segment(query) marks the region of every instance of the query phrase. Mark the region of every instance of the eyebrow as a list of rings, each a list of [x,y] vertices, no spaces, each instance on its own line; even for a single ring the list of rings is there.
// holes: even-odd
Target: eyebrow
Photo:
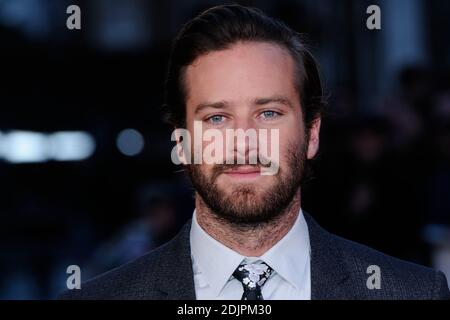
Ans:
[[[219,101],[217,102],[207,102],[198,104],[195,109],[194,113],[198,113],[205,109],[210,108],[217,109],[221,109],[226,108],[229,104],[225,101]]]
[[[278,96],[266,97],[256,98],[253,100],[253,104],[258,105],[265,105],[271,103],[279,103],[284,105],[292,109],[293,107],[293,105],[289,99],[283,96],[280,96],[276,95]]]

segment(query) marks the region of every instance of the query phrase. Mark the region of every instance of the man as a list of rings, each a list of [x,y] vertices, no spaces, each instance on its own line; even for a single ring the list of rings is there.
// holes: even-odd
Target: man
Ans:
[[[277,129],[278,139],[270,142],[278,150],[277,169],[274,174],[263,175],[261,170],[269,165],[260,161],[256,164],[219,162],[192,164],[190,151],[180,147],[179,152],[196,192],[196,208],[192,219],[173,240],[149,254],[83,284],[81,289],[66,292],[60,298],[71,299],[246,299],[444,299],[450,297],[445,276],[440,272],[392,258],[366,247],[335,236],[322,229],[301,207],[300,187],[305,175],[307,161],[314,158],[319,147],[322,101],[322,89],[316,64],[296,33],[280,22],[266,16],[258,10],[235,5],[226,5],[207,10],[184,26],[174,44],[167,80],[167,100],[168,118],[175,128],[184,128],[195,136],[194,123],[202,123],[202,133],[209,129],[222,133],[230,129]],[[226,148],[222,160],[250,159],[251,147],[237,148],[238,142],[231,150]],[[178,135],[178,146],[183,142]],[[190,140],[185,146],[193,146]]]

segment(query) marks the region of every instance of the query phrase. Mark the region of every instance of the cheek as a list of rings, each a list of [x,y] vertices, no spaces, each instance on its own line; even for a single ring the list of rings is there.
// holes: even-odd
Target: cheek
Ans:
[[[290,140],[288,141],[294,142],[298,139],[303,139],[304,127],[302,115],[302,112],[300,111],[300,107],[296,107],[295,111],[291,112],[284,122],[279,127],[281,141]]]
[[[197,165],[198,168],[197,169],[206,177],[210,178],[212,176],[213,172],[213,166],[204,163],[200,165]]]
[[[292,151],[293,146],[299,148],[304,145],[305,141],[304,133],[302,128],[298,123],[288,128],[280,129],[279,134],[279,140],[280,158],[286,158],[287,154]]]
[[[296,162],[300,160],[305,155],[301,155],[305,152],[305,140],[302,133],[298,133],[294,136],[291,135],[287,136],[283,136],[280,140],[281,141],[280,146],[280,157],[279,162],[280,166],[280,170],[284,175],[289,174],[294,169],[291,167],[297,165],[292,161]]]
[[[286,168],[289,166],[290,152],[292,152],[292,149],[291,151],[289,147],[288,149],[288,144],[286,143],[284,143],[280,150],[280,160],[279,158],[280,167],[282,170]]]

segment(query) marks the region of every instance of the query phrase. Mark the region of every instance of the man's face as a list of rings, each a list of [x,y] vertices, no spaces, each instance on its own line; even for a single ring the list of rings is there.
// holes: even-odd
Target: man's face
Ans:
[[[299,189],[304,160],[315,155],[318,145],[318,133],[320,121],[311,132],[309,144],[306,140],[299,94],[295,86],[295,63],[289,53],[277,45],[263,42],[240,42],[225,50],[211,52],[198,58],[186,69],[185,84],[187,89],[186,106],[186,125],[191,135],[195,140],[194,121],[201,121],[203,131],[213,128],[222,132],[225,138],[225,129],[254,129],[258,132],[262,129],[278,129],[279,139],[268,139],[269,150],[275,150],[272,144],[278,144],[278,172],[274,175],[260,175],[261,163],[254,165],[222,164],[193,164],[186,166],[194,187],[207,206],[218,216],[231,222],[250,224],[270,221],[284,210]],[[224,146],[222,159],[242,157],[248,161],[251,147],[247,142],[244,154],[236,147],[240,144],[236,141],[235,148],[229,149]],[[204,148],[209,143],[203,142]]]

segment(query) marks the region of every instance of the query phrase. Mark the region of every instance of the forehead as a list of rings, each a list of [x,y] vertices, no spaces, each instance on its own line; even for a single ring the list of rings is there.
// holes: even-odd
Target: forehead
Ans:
[[[295,81],[295,62],[287,50],[276,44],[264,42],[240,42],[227,49],[219,51],[214,51],[199,57],[186,69],[185,80],[187,99],[187,104],[200,102],[200,100],[222,100],[231,101],[239,99],[251,99],[257,96],[282,95],[288,96],[296,94]]]

